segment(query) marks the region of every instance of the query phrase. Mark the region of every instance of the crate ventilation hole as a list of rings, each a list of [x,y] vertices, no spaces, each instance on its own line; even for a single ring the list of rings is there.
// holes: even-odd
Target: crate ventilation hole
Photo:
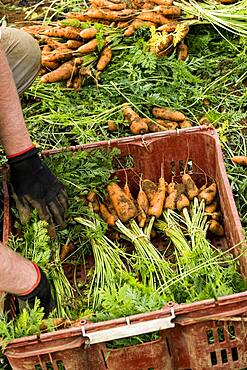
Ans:
[[[45,369],[44,367],[42,368],[41,365],[37,364],[34,369],[37,370],[44,370],[42,369],[50,370],[66,370],[64,365],[62,361],[61,360],[57,360],[59,361],[56,361],[56,363],[55,367],[53,366],[51,362],[49,362],[45,363]]]
[[[211,345],[217,342],[222,343],[225,341],[225,338],[227,334],[230,340],[232,340],[236,339],[236,338],[234,326],[230,325],[228,325],[228,330],[224,330],[224,327],[218,327],[215,333],[212,329],[207,329],[207,334],[208,344]],[[228,358],[228,354],[226,349],[222,349],[218,354],[219,357],[217,357],[217,352],[215,351],[210,352],[210,358],[212,367],[216,365],[220,362],[223,364],[233,361],[234,362],[238,360],[238,352],[237,347],[231,347],[231,359]]]
[[[185,170],[185,166],[187,167],[186,170],[187,173],[192,174],[193,172],[193,163],[191,159],[188,159],[187,163],[182,160],[180,160],[178,161],[179,165],[179,172],[181,176],[184,174]],[[170,171],[172,176],[175,176],[176,174],[176,168],[175,161],[171,161],[170,164]]]

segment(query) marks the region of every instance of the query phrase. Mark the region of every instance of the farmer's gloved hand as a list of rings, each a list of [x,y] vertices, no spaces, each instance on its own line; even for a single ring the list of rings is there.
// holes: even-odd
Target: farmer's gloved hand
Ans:
[[[62,227],[64,226],[64,218],[68,203],[67,193],[64,186],[53,174],[38,156],[38,152],[36,148],[31,148],[31,149],[22,154],[12,157],[8,157],[8,163],[10,167],[10,181],[12,186],[17,208],[20,214],[21,222],[27,222],[31,214],[30,207],[31,206],[37,209],[40,219],[46,220],[50,226],[53,225],[53,222]]]
[[[35,285],[32,289],[32,290],[21,295],[17,295],[18,300],[28,304],[30,308],[33,308],[36,299],[37,297],[40,301],[40,307],[44,308],[45,317],[47,317],[49,313],[53,308],[54,306],[54,302],[52,298],[50,287],[49,283],[45,274],[40,267],[38,267],[35,263],[34,265],[35,267],[38,275],[36,284]]]

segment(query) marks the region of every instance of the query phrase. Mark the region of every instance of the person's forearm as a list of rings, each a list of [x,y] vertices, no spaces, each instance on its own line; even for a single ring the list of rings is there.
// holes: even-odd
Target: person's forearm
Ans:
[[[12,73],[9,67],[7,59],[4,53],[0,47],[0,74],[1,78],[0,89],[0,140],[3,147],[7,156],[14,155],[23,151],[32,146],[32,142],[25,124],[20,103]]]
[[[4,291],[10,293],[19,295],[27,291],[32,288],[35,283],[37,279],[37,273],[35,268],[31,261],[28,260],[19,255],[11,249],[6,247],[1,243],[0,244],[0,291]]]

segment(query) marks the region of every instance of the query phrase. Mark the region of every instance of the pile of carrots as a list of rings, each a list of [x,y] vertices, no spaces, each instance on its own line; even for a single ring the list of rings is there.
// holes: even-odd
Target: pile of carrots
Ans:
[[[104,220],[110,227],[114,227],[118,219],[124,223],[128,223],[131,219],[137,219],[140,228],[144,228],[152,217],[156,219],[160,218],[165,209],[169,209],[182,213],[184,208],[188,208],[196,196],[200,202],[204,201],[205,207],[204,214],[208,217],[209,223],[208,229],[211,234],[221,237],[224,236],[224,229],[222,225],[222,215],[219,208],[219,200],[217,194],[217,187],[214,181],[208,187],[206,183],[199,189],[190,175],[185,173],[182,177],[180,184],[173,181],[168,184],[162,174],[157,184],[149,179],[140,179],[139,186],[135,199],[126,181],[123,189],[116,183],[110,183],[107,187],[107,196],[102,203],[97,196],[96,192],[92,191],[88,193],[87,199],[95,213],[99,213]]]
[[[188,55],[188,48],[183,41],[189,31],[188,22],[180,22],[181,9],[177,6],[173,6],[173,0],[154,0],[150,1],[144,0],[132,0],[128,1],[122,0],[91,0],[91,7],[80,13],[68,13],[66,17],[84,21],[97,22],[106,24],[110,24],[116,27],[124,30],[124,37],[132,36],[135,32],[142,27],[152,27],[155,31],[150,40],[150,50],[159,56],[170,55],[177,45],[178,59],[185,60]]]
[[[188,24],[179,20],[181,11],[179,7],[173,5],[173,0],[155,0],[151,2],[143,0],[91,0],[91,6],[80,13],[68,13],[66,19],[57,22],[57,26],[27,26],[22,29],[38,39],[42,51],[41,70],[41,82],[48,83],[67,81],[68,87],[78,91],[88,77],[92,76],[95,68],[97,72],[96,79],[112,59],[111,38],[108,34],[109,29],[114,33],[121,34],[122,38],[134,35],[135,31],[144,26],[150,28],[151,36],[149,43],[150,51],[160,56],[170,55],[176,46],[179,60],[186,60],[189,51],[183,41],[189,30]],[[93,55],[92,64],[84,57],[88,55]],[[107,27],[98,28],[99,23],[109,26],[107,32]]]
[[[86,67],[84,61],[84,56],[95,52],[100,54],[92,60],[97,60],[96,69],[100,74],[110,61],[112,58],[112,52],[111,48],[103,44],[100,49],[96,36],[98,32],[97,28],[91,27],[84,28],[68,26],[66,22],[56,27],[46,26],[33,26],[23,27],[23,30],[31,34],[38,39],[42,51],[41,64],[42,67],[41,72],[42,76],[41,81],[45,83],[50,83],[63,81],[67,81],[67,87],[74,88],[75,91],[78,91],[88,77],[92,75],[90,68]]]
[[[186,117],[183,113],[167,108],[157,107],[153,107],[152,111],[153,119],[149,118],[141,117],[127,104],[123,108],[123,113],[125,118],[130,124],[130,130],[132,134],[144,134],[150,132],[156,132],[170,130],[174,130],[178,128],[187,128],[192,126],[191,122]]]

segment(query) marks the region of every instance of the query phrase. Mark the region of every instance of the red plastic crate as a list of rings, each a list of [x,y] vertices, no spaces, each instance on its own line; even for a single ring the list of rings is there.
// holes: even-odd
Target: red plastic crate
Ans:
[[[43,369],[90,370],[121,370],[127,368],[131,370],[177,370],[242,369],[247,368],[246,333],[246,322],[244,316],[247,312],[247,291],[229,296],[197,302],[191,304],[169,305],[158,311],[99,323],[82,322],[80,326],[49,333],[41,334],[39,338],[32,336],[10,341],[5,353],[14,370],[28,369],[37,370]],[[197,183],[204,183],[206,173],[209,178],[214,178],[217,183],[224,220],[225,238],[215,238],[214,243],[225,250],[244,241],[240,222],[225,169],[219,140],[213,128],[200,127],[145,135],[52,150],[43,152],[43,156],[50,156],[62,151],[72,151],[119,147],[122,157],[132,156],[134,164],[132,168],[117,170],[116,174],[124,184],[126,173],[131,190],[134,194],[138,188],[138,179],[140,174],[156,182],[160,175],[161,162],[164,163],[166,181],[171,181],[172,176],[179,180],[188,161],[191,174]],[[151,342],[119,349],[109,349],[106,345],[107,341],[154,331],[160,330],[161,335],[159,339]],[[242,276],[247,277],[247,258],[243,254],[240,258]],[[233,252],[239,253],[238,246]]]

